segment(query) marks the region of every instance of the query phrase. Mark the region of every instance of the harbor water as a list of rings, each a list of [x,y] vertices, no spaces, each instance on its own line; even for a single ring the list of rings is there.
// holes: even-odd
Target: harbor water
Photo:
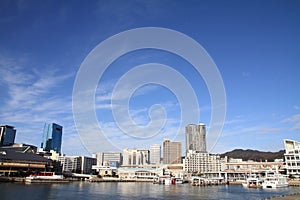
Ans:
[[[206,199],[218,200],[220,199],[229,200],[235,200],[246,199],[250,200],[258,199],[262,199],[296,193],[300,193],[300,187],[292,187],[280,189],[262,189],[244,188],[240,185],[233,185],[205,186],[207,187],[191,186],[190,184],[170,185],[162,185],[150,183],[126,182],[103,182],[95,183],[80,181],[76,182],[72,182],[63,184],[36,184],[14,183],[0,183],[0,199],[5,200],[16,199],[20,199],[24,200],[28,199],[32,200],[37,199],[103,199],[107,200],[114,199],[128,200],[135,199]]]

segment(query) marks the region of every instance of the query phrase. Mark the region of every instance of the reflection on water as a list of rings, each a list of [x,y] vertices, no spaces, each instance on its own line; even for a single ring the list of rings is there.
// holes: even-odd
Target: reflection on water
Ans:
[[[248,200],[256,199],[269,198],[273,196],[283,195],[293,193],[300,192],[300,188],[294,187],[274,190],[252,189],[246,189],[241,186],[216,186],[202,187],[192,186],[188,184],[178,185],[172,185],[168,186],[149,183],[108,183],[72,182],[65,184],[33,184],[11,183],[0,183],[0,199],[18,199],[22,200],[31,199],[103,199],[107,200],[114,199],[120,199],[124,200],[135,199],[217,199],[223,199],[227,200],[238,199],[250,199]]]

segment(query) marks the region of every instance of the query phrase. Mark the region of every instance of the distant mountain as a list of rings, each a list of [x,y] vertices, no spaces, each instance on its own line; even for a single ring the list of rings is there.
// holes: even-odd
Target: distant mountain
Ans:
[[[254,150],[246,149],[248,150],[239,149],[235,149],[235,150],[221,154],[220,155],[221,157],[225,157],[226,156],[230,158],[240,158],[244,160],[245,161],[250,160],[259,161],[263,161],[267,160],[270,162],[274,161],[276,159],[280,159],[284,158],[284,150],[281,150],[277,152],[265,152]]]

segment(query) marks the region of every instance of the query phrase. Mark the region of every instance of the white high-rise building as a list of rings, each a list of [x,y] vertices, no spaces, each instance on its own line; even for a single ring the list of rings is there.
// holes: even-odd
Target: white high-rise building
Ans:
[[[186,152],[187,154],[190,150],[199,152],[204,153],[206,153],[206,129],[205,124],[198,124],[200,125],[192,124],[188,124],[185,129],[186,133],[185,132],[186,138]]]
[[[161,146],[158,144],[153,144],[150,148],[150,163],[153,164],[160,164],[161,158]]]
[[[300,170],[300,142],[295,141],[293,140],[289,140],[285,139],[284,141],[285,147],[285,155],[284,153],[286,166],[287,171],[287,175],[293,176],[297,178],[299,178]]]
[[[146,165],[150,163],[150,151],[148,150],[138,150],[134,148],[135,149],[127,149],[127,148],[123,150],[123,166],[131,166]]]

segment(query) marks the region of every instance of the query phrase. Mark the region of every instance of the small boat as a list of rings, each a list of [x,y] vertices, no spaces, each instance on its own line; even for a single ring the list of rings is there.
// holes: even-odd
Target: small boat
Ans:
[[[279,173],[271,172],[266,172],[266,177],[265,175],[264,182],[263,181],[262,186],[264,189],[269,188],[280,188],[287,187],[289,186],[287,181],[287,177]]]
[[[34,183],[46,183],[69,182],[69,181],[64,178],[63,175],[55,175],[54,172],[42,172],[44,173],[32,174],[25,178],[25,182]]]
[[[176,182],[176,184],[183,184],[183,182],[184,182],[182,178],[175,178]]]
[[[172,181],[171,178],[167,178],[165,179],[164,180],[164,184],[167,185],[171,185]]]
[[[250,188],[261,188],[263,183],[263,180],[261,180],[258,178],[250,178],[252,177],[248,178],[247,177],[246,182],[245,180],[242,184],[243,187]]]
[[[205,183],[205,179],[200,177],[192,177],[191,180],[191,184],[194,186],[200,186],[204,184]]]

